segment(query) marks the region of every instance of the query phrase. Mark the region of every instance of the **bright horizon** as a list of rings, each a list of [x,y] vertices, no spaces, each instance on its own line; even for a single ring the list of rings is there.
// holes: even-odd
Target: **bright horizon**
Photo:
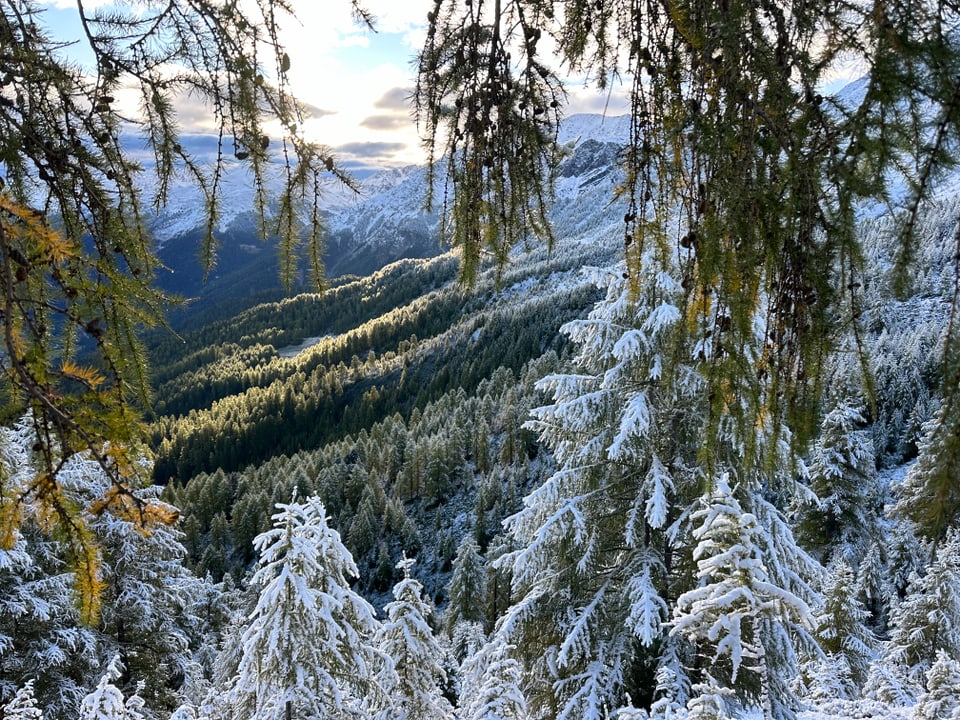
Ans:
[[[282,38],[292,62],[289,74],[291,90],[310,112],[303,128],[308,139],[330,147],[341,165],[360,177],[373,170],[424,163],[425,155],[409,101],[415,85],[415,58],[426,37],[426,17],[435,0],[363,0],[364,7],[375,17],[376,33],[352,20],[350,0],[290,0],[298,19],[283,18]],[[563,114],[594,113],[616,116],[628,112],[629,106],[619,79],[612,79],[608,91],[600,92],[582,77],[567,81],[568,100]],[[178,110],[182,133],[198,153],[213,146],[215,129],[207,108],[186,96],[179,101]],[[56,37],[69,41],[82,38],[76,0],[37,0],[46,13],[44,20]],[[833,92],[862,73],[862,68],[840,66],[826,91]],[[86,11],[115,4],[115,0],[84,0]],[[89,53],[78,52],[77,60],[90,62]]]
[[[364,6],[376,18],[376,33],[352,20],[349,0],[292,0],[299,22],[285,21],[282,38],[292,62],[288,77],[294,94],[311,113],[303,127],[308,139],[328,145],[345,168],[361,175],[371,170],[422,163],[426,159],[409,100],[415,84],[415,58],[425,38],[426,15],[434,0],[364,0]],[[566,114],[589,112],[616,115],[626,112],[626,105],[618,95],[597,92],[580,81],[568,84],[569,99]],[[69,41],[82,37],[75,0],[38,0],[46,14],[44,20],[56,37]],[[214,129],[205,107],[184,97],[178,108],[183,135],[202,135]],[[111,0],[85,0],[86,11],[112,4]],[[191,138],[199,149],[202,138]],[[80,53],[78,61],[90,60]]]

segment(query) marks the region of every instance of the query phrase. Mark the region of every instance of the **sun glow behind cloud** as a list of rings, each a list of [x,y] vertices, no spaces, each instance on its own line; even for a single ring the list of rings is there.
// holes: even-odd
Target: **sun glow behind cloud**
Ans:
[[[325,1],[301,0],[293,3],[299,23],[285,22],[283,38],[292,61],[290,73],[291,87],[300,100],[320,111],[306,121],[304,129],[308,136],[333,148],[343,163],[358,169],[409,164],[423,161],[423,154],[409,101],[415,81],[413,62],[417,49],[423,41],[426,15],[432,4],[431,0],[365,0],[364,6],[376,19],[376,33],[353,21],[348,0]]]

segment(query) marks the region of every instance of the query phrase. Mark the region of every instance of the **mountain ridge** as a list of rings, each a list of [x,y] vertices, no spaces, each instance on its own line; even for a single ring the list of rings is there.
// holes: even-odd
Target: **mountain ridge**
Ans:
[[[223,197],[215,235],[218,247],[216,263],[206,276],[196,251],[204,232],[204,197],[184,178],[172,188],[167,205],[147,223],[156,242],[162,265],[157,282],[166,290],[191,298],[220,301],[239,295],[256,295],[257,291],[280,291],[274,243],[261,241],[256,235],[257,222],[253,215],[254,191],[244,163],[230,161],[222,180]],[[326,228],[325,270],[328,278],[349,275],[366,275],[398,259],[435,257],[446,250],[440,237],[439,199],[432,211],[425,210],[428,178],[425,166],[411,165],[379,171],[359,181],[357,194],[331,178],[324,182],[324,191],[319,200]],[[626,142],[629,125],[628,116],[574,115],[563,121],[558,140],[571,146],[561,164],[552,216],[555,223],[574,223],[586,227],[599,220],[606,226],[616,213],[606,211],[618,173],[614,166],[619,145]],[[275,194],[283,178],[283,167],[274,165],[270,192]],[[569,204],[590,184],[597,185],[588,202]],[[444,168],[438,166],[435,197],[442,199]],[[310,279],[302,275],[297,286],[307,290]]]

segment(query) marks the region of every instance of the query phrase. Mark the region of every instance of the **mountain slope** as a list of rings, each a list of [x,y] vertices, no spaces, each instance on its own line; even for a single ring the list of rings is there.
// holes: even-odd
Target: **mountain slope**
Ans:
[[[201,298],[174,317],[178,324],[201,308],[222,305],[225,312],[246,306],[265,296],[278,299],[280,289],[275,246],[257,239],[253,192],[243,163],[231,163],[222,179],[224,196],[215,233],[218,245],[217,262],[206,277],[197,257],[201,235],[204,200],[186,180],[171,190],[168,205],[149,223],[164,267],[157,274],[162,288],[189,298]],[[357,195],[332,180],[326,183],[319,202],[328,228],[324,261],[328,278],[350,275],[367,275],[394,261],[406,258],[430,258],[442,253],[437,210],[426,212],[427,174],[424,167],[413,166],[382,171],[360,181]],[[617,215],[606,211],[614,182],[612,166],[619,146],[627,138],[628,118],[605,118],[593,115],[576,115],[568,119],[560,136],[562,143],[580,139],[562,166],[557,203],[552,211],[557,225],[595,229],[599,218],[613,219]],[[282,168],[278,165],[273,177],[276,188],[282,181]],[[437,198],[442,197],[442,171],[437,181]],[[308,289],[309,277],[300,277],[301,289]],[[591,185],[594,193],[582,192]]]

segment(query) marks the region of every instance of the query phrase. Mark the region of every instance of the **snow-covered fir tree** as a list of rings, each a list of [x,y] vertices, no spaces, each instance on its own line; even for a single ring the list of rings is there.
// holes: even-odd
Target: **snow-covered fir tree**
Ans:
[[[838,557],[827,567],[826,582],[823,591],[823,604],[817,616],[817,638],[821,650],[826,653],[825,668],[837,692],[832,697],[853,700],[859,697],[872,661],[876,656],[877,639],[864,624],[869,614],[862,606],[857,596],[856,579],[853,570],[844,558]]]
[[[135,694],[125,699],[123,693],[114,683],[122,677],[123,667],[118,654],[108,664],[106,670],[95,688],[82,700],[79,710],[79,720],[146,720],[143,710],[144,706],[144,701]]]
[[[118,681],[122,690],[126,692],[143,683],[142,696],[151,708],[169,711],[177,705],[177,689],[183,685],[193,670],[189,642],[184,626],[188,621],[187,604],[202,583],[184,565],[185,550],[179,541],[180,534],[174,527],[160,526],[145,534],[132,521],[105,514],[95,523],[96,530],[103,539],[104,559],[103,577],[106,584],[101,624],[107,646],[102,652],[118,653],[123,670]]]
[[[940,650],[933,665],[926,673],[926,690],[918,699],[913,716],[914,720],[960,720],[960,661],[950,656],[944,651]]]
[[[956,528],[960,519],[960,483],[956,482],[960,473],[960,403],[956,398],[944,400],[937,416],[924,425],[922,438],[918,447],[918,459],[910,467],[902,484],[897,487],[896,515],[911,520],[917,531],[927,538],[939,540],[952,528]]]
[[[33,690],[33,680],[29,680],[23,687],[18,690],[13,698],[7,704],[0,707],[0,715],[7,720],[42,720],[43,714],[37,705]]]
[[[553,404],[536,409],[529,425],[554,452],[557,470],[524,500],[524,508],[506,523],[518,549],[504,558],[513,573],[516,599],[500,626],[524,668],[524,691],[533,713],[565,718],[599,718],[626,702],[667,715],[682,700],[689,708],[713,706],[715,698],[733,695],[742,706],[759,703],[777,716],[789,716],[796,704],[787,683],[797,664],[796,645],[814,644],[809,604],[816,598],[808,581],[819,574],[818,564],[798,547],[782,513],[766,496],[788,504],[793,486],[787,443],[790,433],[780,417],[744,429],[737,399],[755,391],[748,371],[737,375],[742,387],[730,386],[725,403],[705,390],[716,363],[762,362],[763,318],[737,339],[727,336],[729,317],[707,303],[687,317],[680,309],[687,303],[683,283],[673,279],[668,252],[640,263],[642,276],[636,286],[625,283],[616,272],[606,277],[607,296],[583,319],[563,327],[576,345],[575,372],[548,376],[539,387],[553,393]],[[692,532],[698,527],[708,543],[711,506],[738,503],[728,516],[733,521],[741,510],[747,523],[709,553]],[[706,586],[715,561],[743,605],[722,608],[723,592],[697,594],[697,563]],[[737,619],[743,635],[723,641],[692,621],[699,612],[716,613],[719,624]],[[722,477],[723,467],[740,474],[737,497],[714,498],[708,479]],[[719,657],[721,665],[710,682],[705,664]],[[678,628],[670,639],[667,620],[673,616]],[[696,339],[690,327],[713,328]],[[704,692],[714,699],[696,700]]]
[[[447,588],[448,605],[445,614],[445,620],[449,627],[461,620],[477,622],[483,620],[483,610],[486,588],[485,589],[486,572],[485,563],[476,540],[469,532],[463,537],[457,550]]]
[[[458,708],[458,717],[462,720],[527,720],[526,703],[522,690],[522,667],[514,656],[513,648],[505,643],[502,635],[495,634],[491,640],[466,657],[461,666],[461,689]]]
[[[735,689],[737,700],[745,706],[752,700],[769,717],[785,717],[791,709],[789,699],[782,687],[784,675],[796,670],[791,662],[788,636],[813,631],[814,620],[808,604],[768,573],[768,562],[775,559],[765,552],[763,535],[769,532],[756,515],[744,508],[730,484],[728,474],[716,478],[714,489],[704,498],[703,507],[694,512],[691,519],[696,525],[691,537],[698,542],[692,556],[697,565],[697,586],[679,595],[674,610],[672,632],[687,639],[697,648],[703,667],[709,668],[709,680],[702,683],[702,693],[719,696]]]
[[[229,697],[233,713],[257,720],[278,720],[289,711],[297,718],[334,718],[361,717],[379,709],[383,698],[376,681],[381,656],[373,643],[380,626],[372,606],[349,587],[349,579],[358,575],[354,561],[335,530],[328,527],[325,509],[319,498],[313,497],[280,505],[273,517],[274,527],[256,537],[255,546],[260,558],[252,582],[259,590],[259,597],[241,638],[242,655]]]
[[[563,330],[577,345],[577,373],[551,375],[540,381],[540,388],[553,393],[553,404],[536,409],[529,424],[554,451],[557,470],[524,500],[524,508],[506,522],[517,550],[497,561],[512,571],[515,603],[507,613],[501,629],[524,668],[524,691],[532,715],[547,712],[559,718],[598,718],[621,703],[625,691],[647,703],[652,683],[627,688],[627,676],[639,667],[651,680],[658,666],[669,611],[665,596],[674,559],[674,543],[686,497],[692,496],[699,481],[687,459],[696,453],[689,443],[700,420],[691,409],[700,381],[695,372],[670,350],[682,316],[674,301],[682,288],[666,271],[645,278],[637,299],[616,275],[598,275],[597,281],[608,286],[607,297],[592,310],[588,318],[570,323]]]
[[[444,614],[444,624],[452,639],[456,633],[456,626],[461,623],[483,623],[485,619],[486,583],[486,568],[477,543],[472,534],[467,533],[462,540],[457,550],[447,588],[447,604]],[[463,660],[463,654],[458,652],[458,660]]]
[[[0,549],[0,664],[0,701],[10,701],[21,685],[30,680],[34,697],[49,719],[72,717],[80,701],[89,689],[89,678],[98,672],[96,660],[100,651],[99,637],[93,628],[82,626],[74,600],[73,575],[66,570],[50,540],[27,528],[26,533],[30,541],[20,535],[10,549]]]
[[[377,647],[389,660],[380,683],[390,699],[390,708],[377,716],[383,720],[453,720],[453,708],[442,693],[441,684],[447,679],[441,660],[445,652],[437,640],[429,623],[434,610],[422,594],[423,586],[411,577],[410,570],[414,563],[414,559],[404,558],[396,565],[403,573],[403,577],[393,588],[394,600],[385,606],[386,617],[376,637]]]
[[[816,617],[816,636],[822,653],[817,653],[805,663],[799,680],[804,686],[802,694],[815,700],[842,699],[853,700],[859,697],[871,663],[876,656],[877,639],[864,623],[869,614],[863,607],[858,598],[855,573],[845,559],[838,555],[827,569],[826,582],[822,593],[823,600]]]
[[[842,400],[825,416],[809,467],[809,486],[816,498],[801,510],[797,528],[798,539],[826,565],[832,555],[840,554],[850,563],[857,564],[877,535],[877,511],[879,504],[874,454],[871,436],[861,409],[849,400]]]
[[[872,696],[880,700],[897,704],[912,704],[922,692],[926,674],[936,661],[938,652],[942,651],[952,658],[960,658],[960,531],[952,530],[937,548],[935,557],[922,574],[913,574],[905,599],[892,611],[890,636],[881,653],[871,668],[866,690]]]
[[[189,683],[189,674],[203,672],[192,660],[189,638],[184,627],[194,621],[188,610],[189,600],[199,592],[203,581],[195,577],[183,563],[186,552],[180,541],[183,534],[168,521],[177,516],[177,509],[161,501],[158,487],[148,487],[132,492],[127,504],[120,504],[112,511],[102,511],[90,519],[90,529],[98,538],[100,550],[97,577],[102,586],[99,596],[101,610],[97,630],[98,656],[119,657],[118,663],[110,666],[120,673],[112,679],[124,694],[134,696],[153,712],[168,713],[180,703],[179,688]],[[98,462],[84,454],[75,454],[61,463],[57,479],[60,491],[78,505],[93,506],[112,493],[112,483]],[[165,519],[159,522],[151,520],[147,513],[157,513]],[[147,461],[141,461],[145,473],[149,468]]]

